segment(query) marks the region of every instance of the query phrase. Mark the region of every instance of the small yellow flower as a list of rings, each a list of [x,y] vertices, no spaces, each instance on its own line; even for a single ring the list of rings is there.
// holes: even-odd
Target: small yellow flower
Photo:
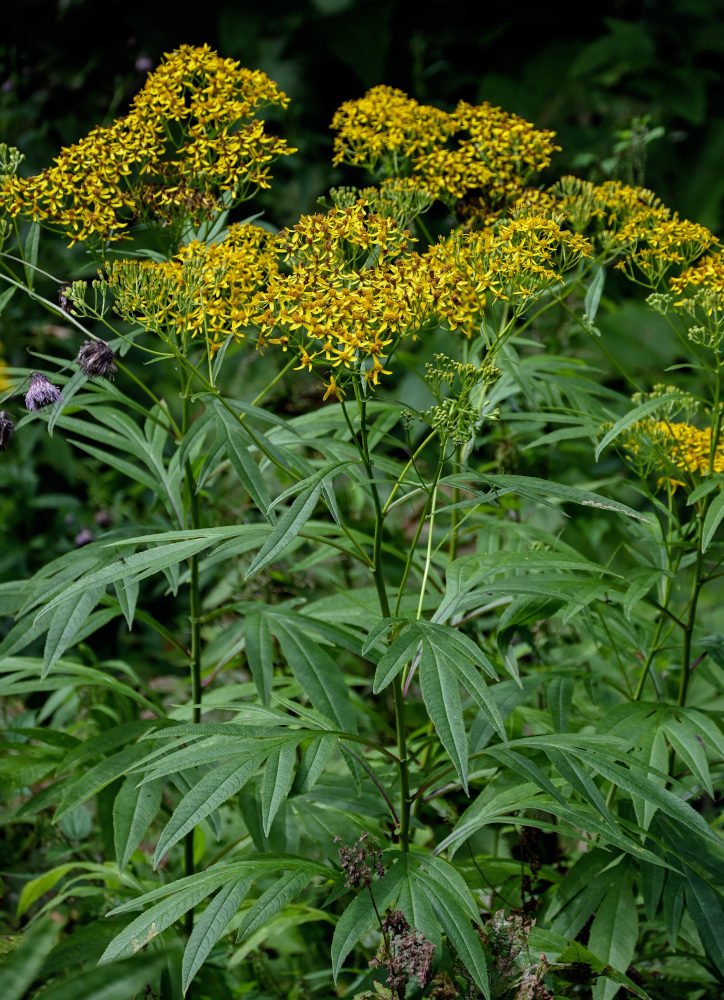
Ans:
[[[346,394],[342,388],[337,384],[333,375],[330,375],[329,381],[324,383],[326,390],[323,396],[323,401],[326,401],[332,394],[338,401],[342,401]]]

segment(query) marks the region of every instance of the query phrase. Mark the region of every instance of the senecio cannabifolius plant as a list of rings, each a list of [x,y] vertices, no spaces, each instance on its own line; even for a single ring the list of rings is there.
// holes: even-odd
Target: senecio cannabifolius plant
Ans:
[[[546,188],[537,180],[557,150],[554,134],[489,104],[440,111],[385,85],[343,105],[334,116],[334,162],[364,169],[372,187],[331,189],[319,211],[280,231],[237,208],[270,183],[273,162],[295,151],[266,129],[261,110],[288,101],[268,77],[208,50],[185,46],[165,56],[125,115],[62,151],[40,175],[23,177],[19,152],[2,147],[2,306],[19,290],[61,318],[75,343],[69,356],[1,370],[0,446],[8,460],[32,421],[41,421],[136,499],[127,516],[0,592],[8,626],[0,648],[8,737],[9,825],[51,819],[33,856],[52,862],[24,876],[3,995],[90,996],[113,980],[123,996],[487,998],[658,996],[656,983],[672,974],[700,997],[724,976],[723,854],[713,803],[724,752],[719,702],[724,638],[712,633],[712,598],[721,577],[724,464],[721,387],[724,269],[717,239],[703,226],[681,219],[647,189],[566,177]],[[677,336],[682,363],[666,385],[663,372],[640,386],[596,323],[606,278],[620,295],[619,272],[640,288]],[[98,271],[90,280],[57,280],[38,264],[42,228],[88,249]],[[267,383],[252,395],[238,376],[256,357]],[[279,406],[281,386],[299,387],[299,406]],[[582,346],[600,353],[615,375],[585,361]],[[550,349],[560,331],[569,346],[560,356]],[[59,859],[53,830],[71,845]]]

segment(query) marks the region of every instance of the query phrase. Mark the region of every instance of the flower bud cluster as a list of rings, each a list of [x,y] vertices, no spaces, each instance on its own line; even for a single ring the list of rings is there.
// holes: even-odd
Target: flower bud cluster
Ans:
[[[437,402],[420,416],[442,435],[448,438],[457,446],[463,446],[471,440],[482,420],[485,407],[485,392],[500,376],[500,370],[486,360],[479,365],[457,362],[443,354],[435,354],[434,364],[426,364],[425,380]],[[494,419],[494,412],[487,412],[487,419]],[[443,392],[449,392],[449,395],[443,396]]]

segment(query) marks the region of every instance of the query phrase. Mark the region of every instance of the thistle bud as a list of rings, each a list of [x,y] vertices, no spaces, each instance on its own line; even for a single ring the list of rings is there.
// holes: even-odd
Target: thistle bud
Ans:
[[[25,396],[25,404],[27,409],[32,412],[37,411],[43,408],[63,401],[63,393],[42,374],[37,372],[32,374],[29,388]]]
[[[15,430],[15,426],[13,422],[9,417],[5,411],[0,411],[0,451],[4,451],[8,447],[11,437]]]
[[[76,535],[74,540],[76,547],[82,547],[94,541],[94,536],[92,531],[88,527],[83,527]]]
[[[105,341],[99,339],[84,342],[80,348],[76,360],[78,365],[83,373],[90,378],[105,378],[113,380],[117,372],[117,367],[114,362],[115,352]]]

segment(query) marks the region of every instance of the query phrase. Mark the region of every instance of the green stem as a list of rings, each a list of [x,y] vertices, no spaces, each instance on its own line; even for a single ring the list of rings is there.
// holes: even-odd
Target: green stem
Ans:
[[[193,723],[198,724],[201,720],[202,683],[201,674],[201,602],[199,578],[199,557],[197,553],[189,559],[190,568],[189,617],[191,637],[190,664],[191,699],[193,707],[192,714]],[[188,457],[185,463],[185,477],[189,498],[189,507],[191,528],[195,530],[200,527],[200,507],[194,474]],[[186,834],[184,843],[185,861],[185,872],[187,876],[194,874],[195,869],[193,848],[194,828]],[[187,432],[190,422],[190,401],[188,391],[188,381],[182,389],[183,405],[183,434]],[[194,916],[194,907],[187,912],[185,923],[186,932],[190,934],[193,928]]]
[[[430,511],[428,537],[427,542],[425,563],[420,592],[416,617],[418,621],[421,618],[424,598],[432,555],[432,544],[438,484],[444,460],[446,437],[441,440],[440,458],[434,476],[432,486],[430,493]]]
[[[404,467],[400,475],[394,485],[381,511],[385,516],[395,496],[405,479],[409,471],[413,466],[418,457],[430,441],[438,434],[438,430],[433,430],[423,441],[417,448]]]
[[[663,600],[660,606],[661,615],[658,619],[653,639],[633,697],[634,702],[640,700],[643,692],[644,685],[659,647],[660,638],[664,623],[664,616],[669,616],[680,626],[685,629],[685,624],[673,615],[668,608],[673,586],[673,581],[676,577],[679,564],[684,550],[679,546],[678,553],[674,559],[673,563],[669,562],[673,539],[670,517],[667,522],[666,537],[666,544],[667,562],[671,571],[665,578]],[[667,496],[669,513],[671,513],[673,504],[673,497],[670,487]]]
[[[702,587],[701,578],[701,571],[703,555],[702,550],[702,519],[697,515],[698,519],[697,534],[697,548],[688,618],[684,637],[679,688],[677,703],[679,707],[685,707],[688,686],[691,673],[691,648],[696,618],[698,602]]]
[[[360,418],[360,430],[359,439],[353,432],[353,438],[359,449],[361,458],[368,476],[375,513],[375,525],[373,555],[374,567],[372,571],[378,596],[381,612],[384,618],[390,618],[390,608],[385,586],[382,564],[382,543],[384,516],[370,456],[367,432],[367,415],[366,402],[360,395],[358,387],[355,383],[355,392]],[[398,673],[393,682],[393,691],[396,735],[399,762],[400,814],[399,835],[401,848],[406,854],[409,850],[410,806],[409,763],[406,738],[405,709],[401,678]],[[343,406],[345,417],[349,425],[349,419]]]
[[[459,509],[457,506],[460,500],[460,489],[456,482],[453,488],[451,517],[450,538],[448,549],[448,556],[450,564],[454,561],[457,555],[459,540],[458,527],[459,529]],[[456,449],[455,458],[455,468],[459,469],[462,463],[462,446],[458,445]]]
[[[267,385],[254,399],[251,404],[253,406],[257,406],[268,393],[283,377],[287,373],[294,362],[295,358],[291,358],[287,363]]]

